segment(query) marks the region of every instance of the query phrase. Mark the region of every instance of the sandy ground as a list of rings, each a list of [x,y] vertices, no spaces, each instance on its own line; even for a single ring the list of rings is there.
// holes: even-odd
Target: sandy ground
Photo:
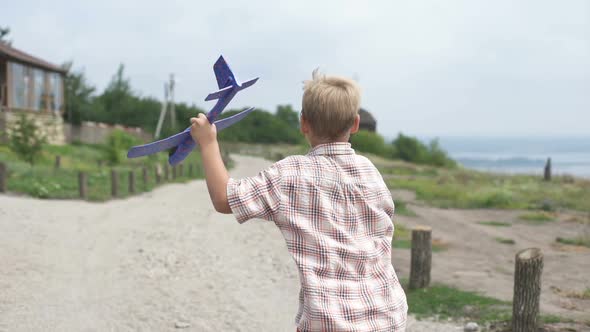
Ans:
[[[0,195],[0,331],[295,331],[293,320],[297,310],[298,274],[278,229],[270,222],[252,221],[240,226],[232,216],[214,213],[204,181],[195,181],[188,184],[170,184],[143,195],[101,204],[78,201],[52,201]],[[575,301],[558,295],[549,289],[550,285],[576,290],[589,287],[590,257],[588,252],[562,252],[549,246],[555,236],[574,234],[580,226],[560,223],[536,228],[518,225],[508,229],[488,228],[474,223],[482,219],[515,217],[513,212],[442,210],[412,205],[420,217],[399,217],[407,225],[428,224],[434,227],[434,237],[450,243],[449,250],[433,256],[433,280],[509,299],[511,293],[513,257],[518,248],[540,244],[546,255],[542,309],[576,316],[589,308],[583,300]],[[270,163],[254,157],[235,156],[237,166],[231,173],[236,177],[253,175]],[[411,321],[407,331],[462,331],[459,325]],[[401,277],[408,276],[409,250],[394,251],[393,262]],[[494,242],[493,237],[518,230],[515,247],[505,247]],[[564,309],[560,301],[572,301],[576,308]],[[397,195],[409,195],[405,192],[393,192]]]

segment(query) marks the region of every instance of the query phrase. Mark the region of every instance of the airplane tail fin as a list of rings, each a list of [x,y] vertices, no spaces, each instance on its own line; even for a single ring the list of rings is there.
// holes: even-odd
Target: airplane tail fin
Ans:
[[[242,83],[238,91],[241,90],[245,89],[255,84],[259,78],[258,77],[254,79],[252,79]]]
[[[218,85],[219,89],[222,89],[231,85],[237,81],[233,73],[223,57],[224,56],[220,56],[213,66],[214,71]]]

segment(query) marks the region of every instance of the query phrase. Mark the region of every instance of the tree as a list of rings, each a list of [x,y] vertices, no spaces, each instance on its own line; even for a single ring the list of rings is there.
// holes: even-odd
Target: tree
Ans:
[[[290,127],[295,128],[299,128],[299,114],[295,111],[292,109],[291,105],[279,105],[277,108],[276,117],[288,124]]]
[[[94,93],[96,89],[87,82],[85,75],[83,71],[73,71],[73,62],[70,61],[63,64],[62,66],[67,72],[64,83],[66,96],[66,113],[65,120],[70,123],[75,124],[80,124],[82,120],[96,120],[95,114],[91,114],[94,106]]]
[[[9,135],[9,148],[24,160],[30,164],[33,165],[40,155],[43,145],[47,141],[45,136],[40,133],[39,129],[33,121],[23,114],[20,114],[19,118],[12,129]]]
[[[139,116],[141,115],[133,112],[133,101],[134,96],[131,88],[129,79],[124,77],[124,65],[120,63],[118,70],[112,78],[109,84],[99,99],[103,106],[106,114],[105,122],[116,124],[125,124],[132,118]]]
[[[0,27],[0,43],[5,43],[3,44],[11,45],[12,41],[5,38],[10,32],[10,28],[8,27]]]

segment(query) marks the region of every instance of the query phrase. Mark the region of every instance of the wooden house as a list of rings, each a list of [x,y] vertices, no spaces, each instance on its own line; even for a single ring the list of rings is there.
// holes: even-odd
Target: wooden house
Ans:
[[[371,113],[366,110],[362,108],[359,111],[360,120],[359,129],[362,130],[366,130],[371,132],[375,132],[377,123],[376,120]]]
[[[6,43],[0,42],[0,131],[9,133],[21,114],[25,115],[34,121],[51,144],[65,144],[63,117],[65,101],[64,82],[66,71],[62,68],[12,47]]]

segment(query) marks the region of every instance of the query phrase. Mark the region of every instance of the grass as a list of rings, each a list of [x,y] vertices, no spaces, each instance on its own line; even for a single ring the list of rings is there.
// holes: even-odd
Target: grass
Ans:
[[[415,315],[419,318],[436,317],[443,319],[460,319],[467,318],[482,324],[488,322],[508,321],[511,316],[511,303],[503,301],[473,292],[463,291],[452,287],[436,284],[428,288],[413,290],[407,290],[407,286],[405,286],[408,304],[409,308],[409,312]],[[406,281],[403,285],[407,285]]]
[[[392,247],[400,249],[411,249],[411,230],[407,228],[402,224],[396,223],[395,226],[394,234],[392,242]],[[447,246],[440,244],[433,241],[432,246],[432,252],[439,252],[445,250]]]
[[[567,245],[582,246],[590,248],[590,236],[580,236],[578,237],[573,239],[569,238],[564,238],[558,237],[556,238],[556,242]],[[590,288],[586,291],[590,292]]]
[[[514,243],[516,242],[512,239],[497,237],[495,238],[496,242],[503,244],[512,245],[516,244]]]
[[[408,280],[402,280],[402,284],[405,288],[410,313],[414,315],[419,319],[434,317],[441,319],[462,320],[474,321],[481,325],[489,323],[509,323],[512,315],[512,303],[508,301],[504,301],[473,292],[460,290],[456,288],[439,284],[435,284],[428,288],[413,290],[408,290]],[[546,324],[564,322],[568,322],[569,320],[556,315],[541,315],[541,321]]]
[[[526,221],[530,223],[537,224],[543,224],[547,222],[550,222],[555,221],[555,216],[554,214],[543,211],[539,211],[537,212],[533,212],[522,214],[518,217],[521,220]]]
[[[416,213],[408,208],[406,203],[405,202],[400,200],[396,200],[395,203],[395,214],[406,216],[414,217],[417,216]]]
[[[497,221],[481,221],[483,222],[478,222],[478,224],[489,226],[498,227],[510,227],[511,225],[510,223]]]
[[[20,193],[40,198],[57,199],[79,199],[78,178],[78,173],[82,171],[86,172],[88,177],[88,199],[92,201],[103,201],[111,198],[111,168],[119,173],[119,197],[129,197],[128,184],[129,173],[132,169],[135,173],[136,192],[139,193],[151,190],[157,186],[155,182],[155,168],[157,164],[164,165],[167,161],[168,153],[161,153],[143,158],[132,159],[122,158],[123,162],[117,165],[109,166],[105,159],[104,146],[100,145],[80,144],[72,144],[68,145],[58,146],[49,145],[44,147],[41,157],[36,164],[32,166],[22,161],[5,145],[0,145],[0,162],[6,163],[9,173],[7,187],[9,192]],[[185,182],[195,178],[203,178],[199,153],[192,153],[184,162],[184,175],[167,182]],[[148,167],[148,182],[144,185],[142,179],[142,166]],[[61,166],[58,170],[54,167],[56,155],[61,156]],[[188,178],[189,164],[193,164],[193,178]],[[163,178],[162,183],[166,182]]]
[[[562,208],[588,212],[590,208],[590,180],[567,177],[555,177],[551,182],[543,181],[540,176],[522,175],[504,175],[487,173],[464,169],[429,168],[425,166],[418,168],[407,167],[400,171],[398,166],[387,166],[381,165],[381,172],[387,174],[398,174],[386,180],[390,188],[411,190],[416,193],[417,198],[437,207],[446,208],[468,208],[534,209],[535,210],[546,209],[549,201],[552,209]]]

